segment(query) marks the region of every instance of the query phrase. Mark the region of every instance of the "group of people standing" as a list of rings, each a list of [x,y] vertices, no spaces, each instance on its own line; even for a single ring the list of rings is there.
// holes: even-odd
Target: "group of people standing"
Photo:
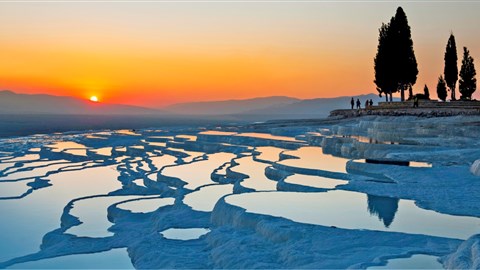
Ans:
[[[357,98],[356,104],[354,98],[352,97],[350,104],[351,102],[351,109],[354,109],[355,103],[357,109],[361,109],[361,103],[359,99]],[[367,108],[373,106],[373,101],[372,99],[368,100],[368,98],[365,102],[365,108]]]

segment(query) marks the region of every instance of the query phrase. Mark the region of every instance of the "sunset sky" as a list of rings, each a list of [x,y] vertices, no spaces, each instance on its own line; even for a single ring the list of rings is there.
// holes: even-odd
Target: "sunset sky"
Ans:
[[[451,30],[456,38],[460,64],[463,46],[467,45],[480,71],[480,2],[339,2],[261,2],[94,2],[0,2],[0,88],[22,93],[42,93],[73,96],[86,99],[95,94],[101,101],[155,107],[181,102],[249,98],[263,96],[282,95],[303,98],[331,97],[375,92],[373,62],[378,41],[378,30],[382,22],[388,22],[399,5],[403,7],[408,17],[419,67],[419,76],[413,91],[422,92],[425,82],[435,97],[437,77],[443,72],[444,50]],[[473,98],[480,98],[478,89]]]

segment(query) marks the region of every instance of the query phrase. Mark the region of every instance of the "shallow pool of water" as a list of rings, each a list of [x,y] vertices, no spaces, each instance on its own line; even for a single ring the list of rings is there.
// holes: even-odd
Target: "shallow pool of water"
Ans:
[[[86,157],[87,155],[87,149],[67,149],[63,151],[63,152],[67,154],[79,156],[83,156]]]
[[[28,181],[20,181],[18,182],[0,182],[0,198],[12,197],[16,197],[21,195],[25,193],[31,187],[27,186]]]
[[[108,212],[107,210],[109,206],[122,201],[131,199],[142,198],[142,196],[106,196],[102,197],[96,197],[79,200],[73,203],[73,208],[70,210],[70,214],[78,218],[83,223],[72,227],[65,232],[81,237],[106,237],[114,235],[107,229],[113,225],[107,219]]]
[[[438,261],[438,257],[432,255],[416,254],[412,256],[407,258],[400,258],[392,259],[388,260],[386,266],[373,266],[366,269],[443,269],[442,264]]]
[[[2,171],[4,175],[13,173],[17,171],[23,171],[27,169],[27,168],[36,169],[40,167],[42,167],[53,164],[64,163],[69,162],[66,160],[52,160],[46,161],[48,160],[42,160],[44,161],[39,161],[27,162],[23,163],[21,167],[14,166],[13,164],[10,164],[9,168]],[[0,165],[0,171],[2,170],[1,163]]]
[[[106,156],[110,156],[112,155],[112,151],[113,147],[105,147],[101,148],[95,149],[90,150],[99,155]]]
[[[320,147],[302,147],[298,149],[293,151],[285,151],[284,154],[293,156],[298,158],[294,159],[289,159],[283,160],[277,163],[293,167],[311,169],[318,169],[333,172],[346,173],[346,163],[350,160],[343,158],[337,157],[323,153],[323,149]]]
[[[117,178],[119,174],[112,166],[104,167],[90,168],[79,171],[64,172],[52,175],[48,178],[52,186],[34,191],[33,193],[19,200],[0,200],[0,215],[3,220],[9,220],[15,222],[0,222],[0,235],[1,239],[0,244],[0,262],[15,257],[38,251],[43,237],[48,232],[60,227],[60,219],[64,208],[72,199],[87,196],[99,194],[104,194],[113,191],[122,187]]]
[[[191,162],[195,159],[204,155],[206,153],[195,151],[189,151],[179,148],[167,148],[170,150],[174,150],[172,151],[183,153],[188,155],[188,157],[183,158],[183,161],[189,163],[187,162]]]
[[[274,162],[278,161],[280,158],[280,153],[283,151],[285,151],[285,149],[276,147],[271,147],[269,146],[265,147],[258,147],[254,150],[260,154],[256,155],[256,158],[263,161]]]
[[[161,156],[150,157],[149,159],[153,165],[158,170],[162,169],[164,166],[173,165],[174,165],[177,158],[173,156],[169,155],[163,155]]]
[[[214,170],[218,168],[226,162],[230,161],[236,155],[229,153],[218,153],[214,154],[208,155],[208,160],[197,161],[192,163],[176,166],[165,168],[162,172],[163,175],[175,177],[179,178],[187,183],[184,187],[192,190],[202,186],[216,183],[211,180],[211,174]]]
[[[129,130],[125,129],[126,130],[117,130],[116,129],[115,134],[123,135],[134,136],[138,136],[142,135],[133,130]]]
[[[68,141],[60,141],[46,146],[52,148],[52,152],[60,152],[64,151],[68,149],[86,149],[86,146],[82,144],[76,143],[78,142]]]
[[[145,198],[138,200],[129,201],[118,204],[117,207],[124,210],[128,210],[134,213],[145,213],[152,212],[156,210],[161,207],[174,204],[174,198],[153,198],[145,197]]]
[[[164,148],[167,147],[167,144],[163,142],[147,142],[148,146],[160,148]]]
[[[179,139],[179,141],[186,141],[184,140],[191,141],[195,141],[197,140],[197,136],[193,135],[179,135],[175,136],[175,139]]]
[[[0,163],[1,164],[6,164],[8,163],[13,165],[14,163],[18,162],[33,161],[38,160],[40,159],[40,155],[36,154],[27,154],[27,155],[16,157],[9,159],[2,160],[2,163]]]
[[[225,185],[212,185],[203,187],[197,191],[187,194],[184,199],[183,202],[194,210],[200,211],[211,212],[219,199],[224,196],[228,194],[233,194],[233,185],[229,184]]]
[[[238,134],[235,132],[231,132],[219,131],[211,130],[209,131],[204,131],[199,133],[199,134],[206,135],[222,135],[226,136]]]
[[[225,198],[227,203],[241,207],[250,212],[287,218],[297,222],[306,223],[350,229],[362,229],[401,232],[413,234],[421,234],[451,238],[466,239],[480,231],[480,218],[456,216],[439,213],[417,207],[413,201],[384,197],[374,196],[356,192],[334,190],[334,191],[315,193],[283,192],[260,192],[231,195]]]
[[[233,136],[245,137],[258,138],[262,139],[277,140],[281,141],[298,142],[302,142],[293,137],[281,136],[273,135],[269,133],[255,133],[251,132],[249,133],[240,133]]]
[[[80,254],[70,255],[34,261],[16,264],[8,268],[14,269],[134,269],[125,247],[120,249],[113,249],[108,251],[88,254]]]
[[[287,176],[284,181],[287,183],[299,185],[312,187],[317,188],[332,189],[340,185],[343,185],[348,183],[348,181],[331,178],[319,176],[315,176],[298,174]]]
[[[231,168],[232,171],[241,173],[249,176],[248,178],[244,179],[241,183],[242,186],[253,189],[258,191],[263,190],[276,190],[277,182],[269,179],[265,176],[265,168],[271,165],[254,161],[252,156],[248,156],[236,160],[239,165]]]
[[[147,188],[146,187],[144,183],[144,180],[140,178],[138,179],[136,179],[132,181],[133,183],[139,186]]]
[[[197,239],[211,231],[209,229],[205,228],[171,228],[161,232],[161,233],[164,237],[168,239],[181,240],[192,240]]]
[[[41,166],[41,167],[30,170],[22,171],[18,171],[18,170],[10,174],[0,177],[0,181],[7,180],[25,179],[37,177],[43,177],[47,175],[47,174],[58,173],[60,169],[67,167],[73,167],[71,166],[81,165],[81,163],[65,163],[61,164],[53,163],[55,164],[50,164],[46,166]]]

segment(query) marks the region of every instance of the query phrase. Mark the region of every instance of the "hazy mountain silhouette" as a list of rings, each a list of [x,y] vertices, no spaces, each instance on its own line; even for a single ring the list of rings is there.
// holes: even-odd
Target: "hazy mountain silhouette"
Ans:
[[[160,110],[136,106],[115,104],[97,103],[86,100],[64,96],[57,96],[42,94],[19,94],[6,90],[0,92],[0,114],[58,114],[81,115],[143,115],[147,114],[168,116],[169,115],[189,115],[201,117],[229,119],[233,120],[260,121],[276,119],[320,118],[329,116],[330,111],[337,109],[349,109],[351,96],[331,98],[322,98],[303,100],[295,98],[281,96],[265,97],[250,99],[184,103],[171,105]],[[374,94],[353,96],[355,100],[359,98],[363,107],[366,99],[373,99],[375,104],[383,99]]]
[[[164,108],[168,112],[179,114],[210,115],[225,115],[246,113],[251,111],[269,108],[274,108],[292,104],[301,100],[295,98],[280,96],[273,96],[271,97],[265,97],[248,99],[238,100],[212,101],[210,102],[195,102],[175,104]]]
[[[0,91],[0,137],[26,135],[38,133],[44,133],[61,132],[75,130],[98,129],[140,128],[169,125],[201,125],[209,123],[253,122],[280,119],[320,118],[328,116],[330,110],[345,108],[349,108],[351,97],[303,100],[286,97],[272,97],[211,102],[204,102],[186,103],[169,106],[166,110],[157,110],[143,107],[100,103],[96,103],[81,99],[70,97],[39,94],[32,95],[26,94],[17,94],[11,91]],[[363,105],[366,99],[380,100],[377,95],[370,94],[359,97]]]
[[[182,103],[169,106],[163,109],[169,112],[181,114],[210,115],[235,115],[243,119],[259,120],[278,119],[293,119],[311,117],[327,117],[332,110],[341,109],[350,109],[350,98],[360,99],[363,108],[366,100],[372,99],[375,104],[384,100],[376,94],[365,94],[367,95],[349,96],[345,96],[332,98],[300,99],[280,96],[257,98],[241,100],[214,101],[210,102],[204,102]]]
[[[152,114],[158,114],[162,111],[142,107],[125,105],[98,103],[71,97],[40,94],[18,94],[7,90],[0,91],[0,114],[60,114],[93,115],[97,114],[106,115],[129,115]]]
[[[243,114],[260,115],[274,115],[278,118],[286,119],[291,118],[297,118],[301,115],[304,117],[327,117],[332,110],[341,109],[350,109],[350,101],[353,96],[356,101],[357,97],[361,102],[362,109],[364,107],[365,101],[372,99],[375,105],[384,100],[376,94],[365,94],[367,95],[346,96],[331,98],[322,98],[299,100],[293,103],[252,110],[251,110]]]

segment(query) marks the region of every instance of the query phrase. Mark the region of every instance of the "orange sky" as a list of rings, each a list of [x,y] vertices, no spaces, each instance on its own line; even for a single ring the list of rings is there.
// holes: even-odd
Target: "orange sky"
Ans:
[[[44,93],[85,98],[95,94],[102,101],[155,107],[180,102],[248,98],[261,96],[282,95],[303,98],[329,97],[376,92],[373,82],[373,59],[376,49],[379,26],[393,15],[398,4],[394,3],[171,3],[164,2],[152,3],[65,3],[0,3],[0,88],[25,93]],[[434,94],[437,78],[443,70],[443,53],[450,31],[454,29],[457,39],[457,46],[468,46],[474,58],[480,54],[480,43],[476,28],[480,21],[475,11],[479,11],[480,3],[409,3],[402,4],[409,18],[420,72],[415,90],[420,91],[426,82]]]

